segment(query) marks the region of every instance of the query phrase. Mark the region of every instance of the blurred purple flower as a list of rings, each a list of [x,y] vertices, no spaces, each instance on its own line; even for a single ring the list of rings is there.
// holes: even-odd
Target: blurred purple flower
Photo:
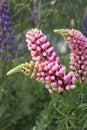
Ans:
[[[87,11],[86,11],[83,17],[82,23],[83,29],[83,33],[87,38]]]
[[[2,0],[0,3],[0,55],[1,59],[6,60],[12,60],[13,56],[12,52],[14,48],[13,35],[12,34],[11,21],[10,16],[9,18],[10,13],[8,9],[7,0]]]
[[[36,20],[37,12],[35,12],[35,11],[31,13],[30,20],[34,22]]]

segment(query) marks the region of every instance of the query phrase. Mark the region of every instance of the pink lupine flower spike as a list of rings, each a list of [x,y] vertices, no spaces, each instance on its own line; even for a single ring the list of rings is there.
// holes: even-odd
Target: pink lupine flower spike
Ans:
[[[73,29],[69,30],[71,29],[60,29],[58,30],[54,30],[54,32],[56,32],[64,37],[64,39],[67,43],[71,51],[70,58],[70,68],[73,70],[78,81],[82,82],[87,80],[87,38],[84,36],[83,35],[80,31]]]

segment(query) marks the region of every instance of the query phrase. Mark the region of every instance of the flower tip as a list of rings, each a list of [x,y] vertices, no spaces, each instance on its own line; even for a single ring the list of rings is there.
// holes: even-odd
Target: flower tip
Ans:
[[[11,70],[7,72],[7,76],[13,74],[15,72],[11,71],[14,69]]]
[[[18,72],[18,67],[16,67],[7,72],[7,76],[12,74]]]
[[[57,33],[63,37],[64,37],[64,38],[73,36],[74,30],[74,29],[69,30],[71,29],[54,29],[54,31],[52,32]]]
[[[58,33],[60,29],[54,29],[53,31],[54,33]]]
[[[59,35],[63,35],[63,34],[65,31],[65,29],[54,29],[53,31],[54,33],[58,33]]]
[[[7,76],[13,73],[10,72],[12,71],[8,71],[7,74]]]

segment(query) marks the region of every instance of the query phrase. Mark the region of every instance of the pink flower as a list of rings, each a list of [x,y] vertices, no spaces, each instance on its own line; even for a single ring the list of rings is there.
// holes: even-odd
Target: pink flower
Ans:
[[[56,53],[54,51],[53,47],[51,47],[50,43],[47,38],[42,32],[41,30],[35,29],[31,29],[31,30],[27,32],[26,37],[26,41],[28,44],[28,49],[31,51],[32,59],[38,61],[36,60],[46,61],[44,60],[51,61],[57,61],[58,63],[58,58],[56,57]]]
[[[50,93],[54,92],[58,92],[59,93],[65,91],[63,90],[67,90],[75,88],[75,85],[72,85],[75,83],[75,79],[76,81],[74,74],[73,76],[73,72],[68,73],[66,72],[66,68],[63,66],[56,63],[58,62],[53,62],[47,61],[43,62],[37,61],[33,72],[30,77],[33,78],[37,79],[36,80],[41,82],[45,84],[46,88],[48,89]]]
[[[55,92],[60,93],[64,91],[65,90],[74,89],[75,87],[74,83],[76,79],[75,78],[73,74],[73,72],[68,73],[66,72],[66,68],[63,66],[56,63],[58,62],[53,62],[47,61],[43,62],[39,61],[30,61],[30,63],[25,63],[18,66],[14,68],[7,73],[7,75],[17,72],[21,72],[30,77],[31,78],[33,78],[40,82],[42,82],[49,91],[50,93]]]
[[[87,78],[87,38],[85,36],[84,37],[80,31],[73,29],[69,30],[71,29],[62,29],[60,30],[54,30],[54,32],[58,32],[57,33],[62,35],[64,38],[64,39],[67,43],[71,51],[70,58],[70,68],[74,71],[75,75],[80,82],[82,82],[86,80]]]
[[[31,78],[33,78],[40,82],[42,82],[49,91],[50,93],[55,92],[61,93],[62,92],[65,90],[74,89],[75,87],[74,82],[75,84],[76,79],[73,72],[68,73],[66,70],[66,67],[62,65],[61,64],[58,57],[57,58],[56,54],[50,44],[46,37],[42,32],[41,30],[35,29],[31,29],[31,30],[27,32],[26,36],[26,40],[28,43],[28,47],[31,52],[32,58],[35,61],[32,61],[29,63],[22,64],[15,68],[9,72],[7,73],[10,74],[16,72],[22,72],[27,75]]]

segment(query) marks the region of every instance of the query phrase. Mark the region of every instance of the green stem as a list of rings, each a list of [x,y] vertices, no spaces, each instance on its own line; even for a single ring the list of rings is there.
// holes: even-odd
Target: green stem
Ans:
[[[2,67],[2,79],[4,80],[5,79],[7,75],[7,71],[8,71],[10,67],[11,69],[11,61],[2,61],[3,63],[1,69]]]
[[[3,81],[5,79],[7,68],[7,61],[3,61],[2,71],[2,75]]]
[[[76,109],[77,109],[77,106],[74,100],[69,91],[66,91],[66,93],[69,98],[69,100],[72,106]]]
[[[80,90],[81,100],[81,105],[83,101],[83,84],[82,82],[80,86]]]

